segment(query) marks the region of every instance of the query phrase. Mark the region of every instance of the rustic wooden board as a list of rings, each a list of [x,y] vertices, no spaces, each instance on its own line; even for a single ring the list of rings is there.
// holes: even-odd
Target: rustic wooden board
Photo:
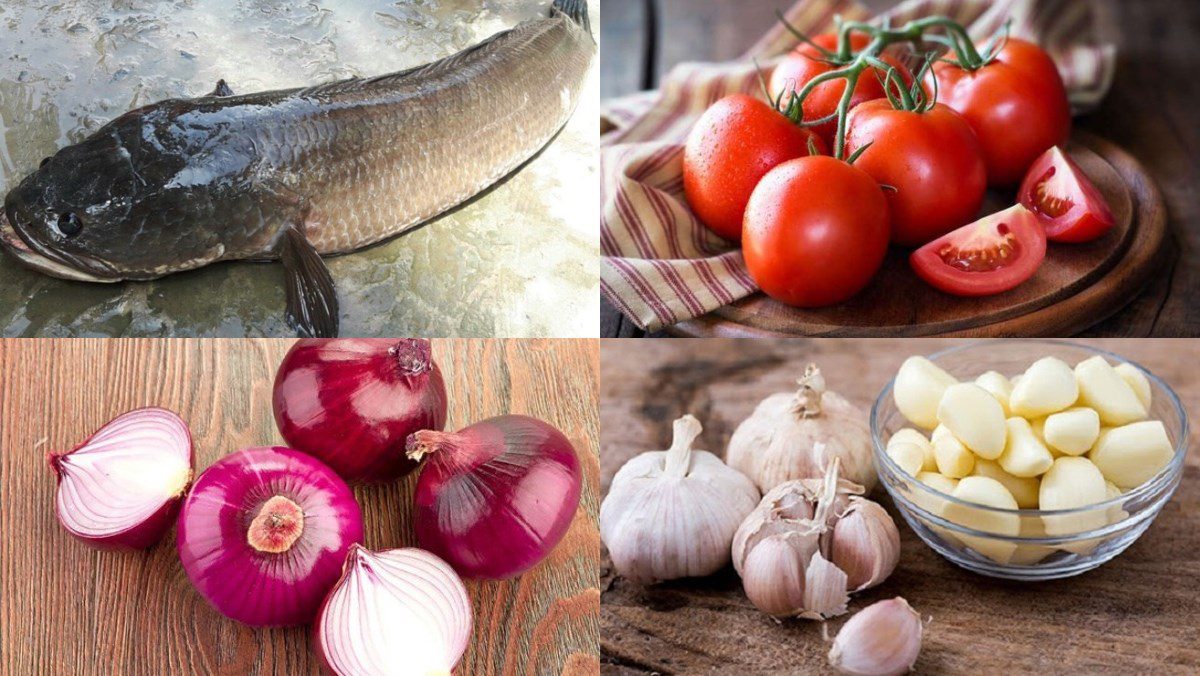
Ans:
[[[918,540],[896,513],[881,487],[871,496],[889,509],[900,527],[902,546],[899,568],[883,585],[854,597],[852,612],[878,600],[904,595],[923,616],[932,616],[916,673],[1197,673],[1200,669],[1200,503],[1200,458],[1194,450],[1187,459],[1181,487],[1145,535],[1125,553],[1098,569],[1070,579],[1035,584],[1000,581],[970,573],[947,562]],[[606,339],[601,346],[601,481],[604,492],[618,467],[640,451],[667,448],[671,420],[686,411],[696,414],[706,427],[697,445],[722,455],[732,430],[766,394],[790,390],[808,360],[820,363],[830,386],[866,410],[906,355],[930,353],[956,343],[947,338],[859,340],[837,339],[647,341]],[[663,673],[824,673],[827,648],[817,623],[794,620],[778,623],[752,608],[731,568],[711,577],[641,588],[615,575],[605,549],[602,558],[601,645],[603,674]],[[1087,341],[1138,361],[1166,379],[1179,394],[1192,419],[1191,445],[1200,440],[1200,374],[1194,367],[1197,342],[1143,339]],[[846,617],[829,622],[832,635]]]
[[[47,450],[68,448],[116,414],[143,405],[160,405],[176,410],[191,424],[199,470],[230,451],[249,446],[282,443],[271,416],[270,395],[275,368],[290,343],[284,340],[60,340],[0,341],[0,586],[0,674],[319,674],[307,628],[253,629],[219,616],[192,588],[177,559],[173,532],[146,552],[99,552],[83,545],[62,531],[53,514],[54,479],[43,461]],[[451,399],[448,427],[457,428],[484,417],[509,412],[532,414],[558,426],[574,444],[583,462],[585,485],[581,507],[567,536],[545,563],[513,581],[468,583],[475,612],[474,636],[458,670],[460,674],[594,674],[598,668],[598,502],[597,341],[441,340],[434,343],[435,357],[444,372]],[[365,517],[365,544],[373,549],[414,544],[409,515],[415,476],[391,485],[355,489]]]
[[[912,336],[963,333],[978,335],[1061,335],[1075,333],[1116,312],[1140,290],[1153,270],[1167,236],[1165,210],[1159,192],[1138,162],[1116,146],[1093,135],[1078,132],[1067,150],[1103,193],[1114,213],[1117,225],[1104,237],[1092,243],[1071,245],[1050,243],[1044,262],[1032,278],[1009,292],[985,298],[961,298],[935,290],[917,277],[908,264],[908,251],[893,247],[879,273],[859,295],[837,306],[811,309],[792,308],[759,293],[691,321],[679,323],[670,331],[689,336],[764,337],[775,335],[870,336]],[[1016,190],[990,191],[981,213],[991,213],[1012,206]]]

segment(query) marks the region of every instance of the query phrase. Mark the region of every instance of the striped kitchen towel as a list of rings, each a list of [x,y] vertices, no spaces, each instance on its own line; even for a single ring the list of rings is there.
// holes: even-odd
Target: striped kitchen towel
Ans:
[[[601,287],[606,298],[640,327],[651,331],[710,312],[758,291],[744,265],[740,250],[703,227],[689,210],[683,193],[681,167],[682,146],[692,125],[708,106],[725,95],[740,92],[756,94],[761,90],[752,57],[766,70],[797,43],[781,24],[774,25],[739,61],[727,63],[687,63],[677,66],[665,78],[659,92],[645,92],[605,103],[601,113],[601,244],[603,256]],[[1116,60],[1111,23],[1090,2],[1071,0],[908,0],[875,20],[889,19],[894,26],[921,16],[944,14],[967,26],[973,38],[983,42],[1011,18],[1011,34],[1040,43],[1057,62],[1076,113],[1096,106],[1110,87]],[[800,0],[786,14],[789,22],[808,35],[832,31],[835,15],[852,20],[868,20],[870,14],[854,0]]]

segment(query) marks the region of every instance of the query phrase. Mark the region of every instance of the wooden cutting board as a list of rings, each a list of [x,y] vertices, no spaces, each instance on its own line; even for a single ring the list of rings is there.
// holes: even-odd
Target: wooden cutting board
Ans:
[[[1089,133],[1076,131],[1067,150],[1105,196],[1116,218],[1116,227],[1100,240],[1085,244],[1049,244],[1045,261],[1033,278],[1009,292],[986,298],[962,298],[940,292],[921,281],[907,264],[908,250],[892,249],[879,274],[864,291],[842,305],[815,309],[792,308],[758,293],[696,319],[682,322],[667,330],[678,335],[702,337],[839,336],[917,336],[940,335],[992,336],[1072,335],[1110,316],[1131,300],[1161,266],[1167,251],[1166,209],[1156,185],[1138,161],[1116,145]],[[990,191],[981,213],[992,213],[1015,203],[1015,190]]]

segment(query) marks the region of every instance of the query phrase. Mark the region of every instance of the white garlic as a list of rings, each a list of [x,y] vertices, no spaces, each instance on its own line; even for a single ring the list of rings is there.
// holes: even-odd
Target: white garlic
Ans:
[[[1004,409],[990,393],[974,383],[961,383],[947,387],[938,406],[937,413],[939,422],[970,450],[980,457],[987,459],[996,459],[1004,450],[1006,433]]]
[[[975,456],[946,428],[940,425],[933,431],[932,440],[937,470],[947,477],[957,479],[970,475],[975,462]]]
[[[734,535],[732,550],[733,563],[742,580],[747,597],[761,610],[776,617],[826,618],[845,613],[850,593],[878,584],[889,576],[898,562],[900,541],[895,523],[882,507],[860,496],[863,487],[837,478],[840,462],[836,458],[823,480],[793,480],[771,489]]]
[[[1098,467],[1106,479],[1122,489],[1132,489],[1149,480],[1171,461],[1174,455],[1174,449],[1162,421],[1154,420],[1133,423],[1105,430],[1100,435],[1094,446],[1088,454],[1088,458]]]
[[[903,442],[914,443],[921,447],[923,454],[922,471],[936,471],[937,467],[934,455],[934,450],[930,439],[926,437],[924,433],[912,428],[902,428],[891,436],[888,441],[888,448],[897,443]]]
[[[1039,491],[1039,507],[1043,510],[1070,510],[1106,501],[1108,493],[1105,480],[1098,468],[1088,458],[1065,456],[1055,460],[1052,466],[1042,478]],[[1107,514],[1096,510],[1084,510],[1073,514],[1061,515],[1050,515],[1042,517],[1045,532],[1052,536],[1076,534],[1107,526]]]
[[[1006,487],[1014,498],[1019,508],[1024,509],[1036,509],[1039,505],[1039,479],[1035,477],[1017,477],[1008,473],[995,461],[980,460],[975,463],[972,475],[988,477],[996,480]]]
[[[886,450],[888,456],[907,474],[914,477],[922,471],[925,457],[922,447],[912,442],[900,441],[889,445]]]
[[[1129,363],[1125,362],[1114,367],[1114,371],[1129,385],[1145,409],[1149,412],[1152,402],[1152,390],[1148,379],[1143,371]]]
[[[1019,477],[1032,477],[1040,475],[1050,468],[1053,458],[1048,449],[1034,433],[1030,424],[1025,418],[1013,417],[1006,421],[1007,431],[1007,442],[999,461],[1000,466],[1011,475]]]
[[[877,602],[857,613],[845,623],[836,637],[828,657],[830,664],[841,673],[857,676],[891,676],[907,673],[915,665],[921,648],[923,623],[918,613],[900,596],[893,599]]]
[[[1118,426],[1146,419],[1148,413],[1146,408],[1132,386],[1101,356],[1097,355],[1077,364],[1074,371],[1078,384],[1080,405],[1094,409],[1098,413],[1102,423],[1111,426]]]
[[[898,409],[904,417],[917,426],[927,429],[932,429],[938,424],[937,409],[946,388],[958,382],[955,378],[924,357],[914,356],[905,360],[896,375],[893,386],[893,398]]]
[[[730,439],[726,455],[728,465],[744,473],[764,492],[786,481],[822,477],[835,458],[841,458],[842,476],[871,490],[877,479],[872,451],[872,442],[866,413],[836,393],[827,390],[824,378],[817,366],[810,364],[799,381],[800,389],[793,393],[777,393],[764,399],[750,416],[739,424]]]
[[[618,574],[635,582],[646,584],[664,580],[712,574],[729,563],[731,545],[735,531],[758,502],[759,492],[747,477],[728,467],[716,455],[691,447],[701,430],[700,422],[689,414],[674,422],[674,436],[670,450],[643,453],[627,462],[614,476],[609,492],[601,507],[600,529]]]
[[[975,384],[992,394],[1001,405],[1006,418],[1010,416],[1009,402],[1012,394],[1013,386],[1009,379],[1002,374],[994,370],[985,372],[975,379]]]
[[[1045,357],[1034,362],[1014,384],[1009,403],[1011,415],[1029,418],[1039,417],[1065,409],[1073,404],[1080,395],[1075,375],[1068,364],[1054,357]]]
[[[960,503],[947,502],[943,510],[943,518],[974,530],[996,534],[999,538],[978,535],[956,534],[967,546],[1001,564],[1008,563],[1016,549],[1016,544],[1007,539],[1019,535],[1021,524],[1018,515],[1014,513],[1005,513]],[[1006,510],[1017,510],[1018,506],[1011,493],[1000,482],[987,477],[969,476],[959,480],[952,496],[967,503]]]
[[[1082,407],[1077,407],[1050,415],[1042,423],[1041,436],[1048,447],[1064,455],[1077,456],[1084,454],[1093,446],[1100,433],[1100,418],[1094,410]]]

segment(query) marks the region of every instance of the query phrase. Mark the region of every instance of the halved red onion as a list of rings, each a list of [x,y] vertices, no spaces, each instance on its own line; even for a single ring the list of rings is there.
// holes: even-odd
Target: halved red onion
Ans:
[[[249,448],[224,457],[201,474],[183,504],[178,527],[177,544],[184,570],[202,596],[224,615],[253,626],[281,626],[311,622],[327,592],[337,580],[349,548],[363,539],[362,513],[348,485],[329,468],[308,454],[282,447]]]
[[[418,464],[406,458],[404,445],[408,434],[421,429],[441,429],[445,426],[447,399],[442,376],[432,357],[430,341],[418,339],[305,339],[294,344],[281,363],[274,383],[273,408],[278,428],[290,446],[321,459],[346,480],[354,482],[389,481],[412,471]]]
[[[395,549],[375,553],[353,544],[347,558],[342,576],[327,596],[316,621],[314,630],[318,652],[330,670],[344,676],[393,673],[418,674],[449,674],[464,653],[472,630],[472,611],[467,592],[460,578],[448,564],[431,553],[413,548]]]
[[[49,455],[48,460],[57,477],[56,511],[59,521],[69,533],[95,546],[145,548],[157,542],[170,527],[193,473],[193,452],[190,431],[186,423],[171,411],[160,408],[142,408],[125,413],[106,424],[69,452]]]
[[[501,579],[519,575],[544,559],[565,534],[578,508],[582,478],[579,461],[571,444],[560,431],[540,420],[522,415],[506,415],[485,420],[452,433],[428,430],[415,432],[408,440],[408,454],[415,459],[429,456],[418,480],[415,496],[415,529],[420,546],[447,560],[462,576]]]

